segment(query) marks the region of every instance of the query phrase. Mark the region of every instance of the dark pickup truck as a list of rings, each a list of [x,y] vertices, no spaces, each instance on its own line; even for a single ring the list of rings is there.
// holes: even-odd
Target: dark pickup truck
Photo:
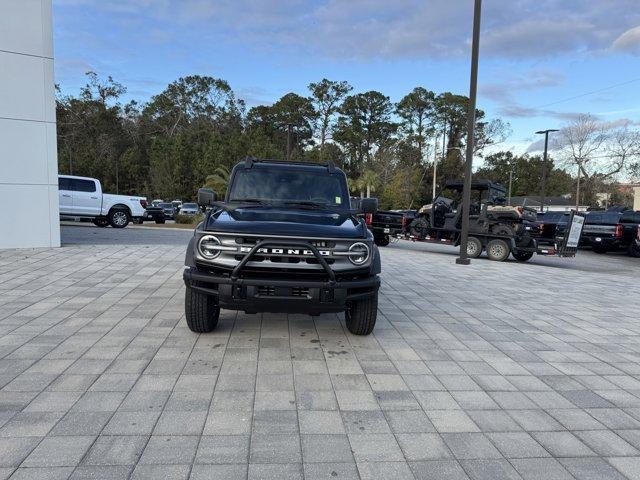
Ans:
[[[625,251],[630,255],[636,257],[640,257],[640,211],[627,210],[623,211],[609,210],[611,211],[593,211],[588,213],[586,217],[581,241],[581,245],[586,246],[590,246],[594,252],[603,254],[612,251]]]
[[[563,212],[549,211],[537,213],[536,225],[532,229],[532,235],[537,241],[539,245],[554,245],[558,237],[563,236],[572,212]]]
[[[367,227],[372,232],[375,244],[379,246],[387,246],[390,242],[390,237],[396,237],[403,234],[404,226],[403,219],[405,215],[401,212],[381,210],[377,210],[376,212],[363,215]],[[356,208],[362,199],[358,197],[352,197],[351,202]]]
[[[364,221],[356,215],[372,213],[377,209],[377,199],[362,199],[359,213],[351,209],[345,173],[330,163],[326,165],[249,159],[233,167],[224,202],[216,202],[216,193],[208,189],[199,189],[198,204],[211,208],[196,229],[187,249],[183,277],[186,285],[185,310],[187,324],[192,331],[201,333],[213,330],[217,325],[220,308],[244,311],[248,313],[269,312],[305,313],[315,315],[331,312],[345,312],[346,328],[355,335],[371,334],[376,321],[381,265],[380,256]]]

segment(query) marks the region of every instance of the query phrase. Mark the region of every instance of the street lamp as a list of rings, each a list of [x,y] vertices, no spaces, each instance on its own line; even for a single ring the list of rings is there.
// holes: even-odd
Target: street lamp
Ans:
[[[548,129],[535,132],[537,134],[544,134],[545,136],[544,152],[543,157],[542,175],[541,184],[541,193],[540,212],[544,212],[544,205],[546,198],[546,168],[548,145],[548,137],[550,132],[557,132],[557,129]]]
[[[469,217],[471,194],[471,187],[472,167],[475,137],[475,119],[479,50],[481,11],[481,6],[482,0],[475,0],[474,9],[472,51],[470,81],[470,89],[467,122],[467,137],[465,174],[463,192],[462,221],[459,258],[456,259],[456,263],[462,265],[469,265],[470,261],[467,254],[467,248],[469,228]]]

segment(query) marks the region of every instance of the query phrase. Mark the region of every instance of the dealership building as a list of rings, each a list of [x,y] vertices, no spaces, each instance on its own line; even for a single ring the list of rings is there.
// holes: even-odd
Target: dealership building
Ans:
[[[60,235],[58,203],[56,132],[52,22],[52,0],[0,0],[0,204],[0,248],[49,247],[60,245]]]

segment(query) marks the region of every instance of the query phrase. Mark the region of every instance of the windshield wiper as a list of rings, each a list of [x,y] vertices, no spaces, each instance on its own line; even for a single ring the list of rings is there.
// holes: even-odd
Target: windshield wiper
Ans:
[[[257,206],[271,206],[273,205],[269,202],[265,200],[256,198],[236,198],[238,199],[233,199],[228,203],[233,203],[233,204],[237,203],[242,204],[254,204]]]
[[[299,200],[300,201],[288,201],[282,202],[286,205],[291,205],[304,207],[308,207],[314,209],[325,209],[330,208],[329,204],[325,202],[319,202]]]

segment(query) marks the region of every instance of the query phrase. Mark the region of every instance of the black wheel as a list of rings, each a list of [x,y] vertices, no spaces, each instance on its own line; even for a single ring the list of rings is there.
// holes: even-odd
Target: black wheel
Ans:
[[[155,222],[157,224],[165,224],[165,219],[163,218],[161,219],[156,219]]]
[[[629,248],[628,253],[629,256],[637,258],[640,258],[640,243],[636,242],[632,242]]]
[[[606,254],[608,251],[609,250],[605,247],[601,245],[595,245],[592,247],[592,251],[598,254]]]
[[[505,261],[508,257],[510,253],[510,249],[508,244],[506,241],[499,239],[494,239],[489,241],[486,248],[487,257],[491,260],[496,261]]]
[[[478,258],[481,254],[483,250],[483,247],[481,242],[478,238],[474,237],[468,237],[467,250],[467,256],[470,258]]]
[[[377,317],[378,294],[377,292],[372,296],[361,300],[351,301],[345,312],[345,317],[347,329],[354,335],[368,335],[373,331]]]
[[[382,237],[375,237],[374,239],[374,243],[378,246],[383,246],[381,247],[388,246],[390,242],[390,239],[388,235],[386,235]]]
[[[137,218],[133,218],[132,221],[135,224],[143,224],[144,220],[142,218],[138,217]]]
[[[107,227],[109,224],[108,220],[106,218],[102,217],[100,217],[93,219],[92,222],[95,225],[102,228]]]
[[[195,290],[190,287],[186,287],[185,298],[185,314],[188,327],[192,332],[199,333],[208,333],[215,329],[218,322],[220,310],[216,298],[212,296],[206,295]]]
[[[519,250],[518,250],[511,252],[511,253],[514,259],[520,262],[525,262],[529,260],[533,257],[534,253],[532,252],[523,251]]]
[[[107,217],[109,224],[114,228],[123,228],[127,226],[131,220],[131,218],[129,214],[126,210],[122,209],[118,209],[114,208],[109,213]]]

